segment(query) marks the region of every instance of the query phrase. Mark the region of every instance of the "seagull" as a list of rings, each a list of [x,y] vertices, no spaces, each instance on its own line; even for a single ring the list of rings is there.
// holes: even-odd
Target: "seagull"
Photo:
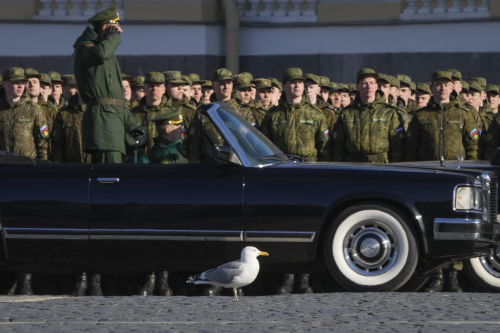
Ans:
[[[188,278],[187,283],[202,284],[211,284],[217,286],[222,286],[226,288],[232,288],[234,292],[234,296],[236,301],[238,300],[237,292],[237,288],[248,285],[256,279],[259,271],[259,262],[256,258],[260,255],[265,256],[269,256],[268,252],[263,252],[252,246],[246,246],[241,253],[241,259],[226,263],[218,267],[204,272],[198,275],[193,275]]]

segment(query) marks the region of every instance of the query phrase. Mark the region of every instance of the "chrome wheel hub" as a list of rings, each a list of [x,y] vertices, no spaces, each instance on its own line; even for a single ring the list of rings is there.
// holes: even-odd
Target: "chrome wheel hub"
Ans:
[[[495,250],[491,252],[492,253],[488,256],[482,257],[481,256],[480,261],[485,270],[495,277],[500,278],[500,246],[497,246]]]

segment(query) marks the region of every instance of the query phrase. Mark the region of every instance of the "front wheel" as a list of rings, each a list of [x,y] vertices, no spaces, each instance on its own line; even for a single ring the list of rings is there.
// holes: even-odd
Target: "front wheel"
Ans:
[[[325,255],[328,268],[339,284],[349,291],[395,291],[409,281],[415,271],[418,260],[418,250],[414,235],[404,215],[398,209],[382,204],[377,205],[360,205],[349,207],[338,216],[329,228],[325,244]]]
[[[498,246],[487,256],[469,259],[464,262],[464,271],[471,285],[475,291],[482,292],[493,292],[497,293],[500,292],[500,246]]]

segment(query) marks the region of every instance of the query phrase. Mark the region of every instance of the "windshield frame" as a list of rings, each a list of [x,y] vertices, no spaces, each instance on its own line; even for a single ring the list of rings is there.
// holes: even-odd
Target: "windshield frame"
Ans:
[[[211,103],[203,107],[202,112],[205,112],[211,119],[226,141],[235,151],[243,165],[247,167],[263,167],[289,161],[288,157],[282,158],[260,160],[260,159],[274,155],[286,156],[283,152],[258,130],[251,124],[233,110],[232,107],[222,102]],[[251,139],[256,141],[261,150],[250,152],[248,148],[257,148],[257,146],[246,141],[247,148],[237,140],[239,135],[240,139],[245,138],[246,133]],[[238,129],[232,130],[227,127],[225,119],[229,118],[237,122]],[[255,155],[255,153],[262,153],[261,157]]]

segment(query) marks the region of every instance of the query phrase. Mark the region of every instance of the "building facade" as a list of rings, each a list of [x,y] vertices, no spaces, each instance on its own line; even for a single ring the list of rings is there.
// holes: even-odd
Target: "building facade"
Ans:
[[[126,1],[110,0],[0,0],[0,69],[13,66],[32,67],[44,72],[54,70],[64,74],[72,72],[72,45],[87,24],[86,20],[100,10],[114,4],[118,5],[124,28],[123,40],[117,52],[123,72],[132,75],[144,74],[148,71],[180,70],[184,73],[198,72],[203,78],[209,78],[215,69],[226,66],[236,72],[249,70],[255,77],[268,76],[279,77],[286,67],[300,67],[306,72],[325,75],[338,82],[352,82],[358,69],[362,67],[371,67],[378,71],[390,74],[409,74],[414,81],[428,81],[432,71],[448,68],[458,68],[465,76],[483,76],[493,83],[500,83],[500,65],[497,59],[500,47],[495,35],[500,27],[500,0],[182,0],[132,0]]]

